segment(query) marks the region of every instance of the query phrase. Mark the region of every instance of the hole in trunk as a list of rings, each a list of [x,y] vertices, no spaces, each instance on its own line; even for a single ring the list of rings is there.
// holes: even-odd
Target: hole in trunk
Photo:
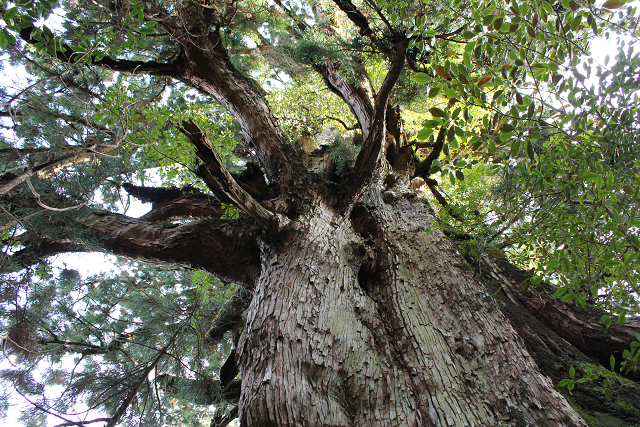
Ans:
[[[352,209],[350,217],[354,231],[365,238],[369,238],[378,239],[382,237],[381,231],[375,218],[372,213],[374,208],[363,203],[357,203]]]
[[[357,279],[360,287],[369,297],[374,284],[372,279],[375,273],[374,270],[372,260],[368,260],[362,264],[358,272]]]
[[[363,262],[359,269],[357,277],[358,283],[361,289],[371,298],[375,301],[379,302],[382,298],[385,292],[384,287],[389,283],[388,276],[384,263],[380,262],[380,257],[374,255]]]

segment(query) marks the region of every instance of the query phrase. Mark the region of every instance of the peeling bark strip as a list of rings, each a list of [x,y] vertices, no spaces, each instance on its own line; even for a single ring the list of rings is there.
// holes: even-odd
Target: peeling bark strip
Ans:
[[[262,273],[249,310],[247,324],[240,339],[237,358],[242,374],[242,393],[239,406],[242,426],[390,426],[461,426],[526,425],[587,426],[538,368],[482,283],[474,279],[471,268],[440,231],[424,232],[434,219],[420,200],[401,197],[385,203],[378,191],[370,191],[364,199],[370,216],[365,237],[358,234],[350,221],[319,205],[301,220],[307,226],[284,253],[265,252]]]

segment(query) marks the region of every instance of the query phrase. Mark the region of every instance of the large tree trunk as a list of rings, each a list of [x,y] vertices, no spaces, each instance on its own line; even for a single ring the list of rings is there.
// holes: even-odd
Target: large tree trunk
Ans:
[[[242,380],[240,407],[241,424],[247,426],[384,426],[393,425],[426,426],[548,425],[561,426],[586,425],[538,368],[521,339],[455,246],[433,225],[434,217],[428,206],[410,193],[398,194],[372,191],[346,215],[338,214],[319,202],[299,220],[305,225],[287,246],[263,243],[263,271],[257,285],[237,351]]]

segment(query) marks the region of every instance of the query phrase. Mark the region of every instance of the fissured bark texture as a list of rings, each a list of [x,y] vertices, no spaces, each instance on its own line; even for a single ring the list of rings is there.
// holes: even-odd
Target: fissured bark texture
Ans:
[[[347,214],[337,214],[320,203],[299,220],[304,226],[285,249],[273,250],[267,241],[263,244],[262,274],[257,284],[237,352],[243,380],[239,415],[243,426],[527,426],[582,426],[586,425],[538,368],[523,343],[455,246],[433,225],[433,215],[428,206],[410,193],[400,194],[371,192]]]

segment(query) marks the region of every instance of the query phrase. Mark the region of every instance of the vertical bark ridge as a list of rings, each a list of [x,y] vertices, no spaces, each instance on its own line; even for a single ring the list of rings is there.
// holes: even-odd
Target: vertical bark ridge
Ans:
[[[405,199],[399,198],[396,203],[381,205],[381,221],[390,225],[387,235],[403,237],[389,240],[389,257],[396,264],[391,269],[393,278],[390,291],[385,300],[398,323],[397,342],[404,340],[413,341],[415,351],[413,364],[417,368],[424,367],[426,380],[439,425],[480,425],[519,420],[536,426],[550,421],[553,425],[584,425],[579,418],[546,377],[542,376],[520,339],[489,296],[468,272],[466,264],[438,229],[424,234],[424,219]],[[422,249],[417,251],[411,247],[422,240]]]

